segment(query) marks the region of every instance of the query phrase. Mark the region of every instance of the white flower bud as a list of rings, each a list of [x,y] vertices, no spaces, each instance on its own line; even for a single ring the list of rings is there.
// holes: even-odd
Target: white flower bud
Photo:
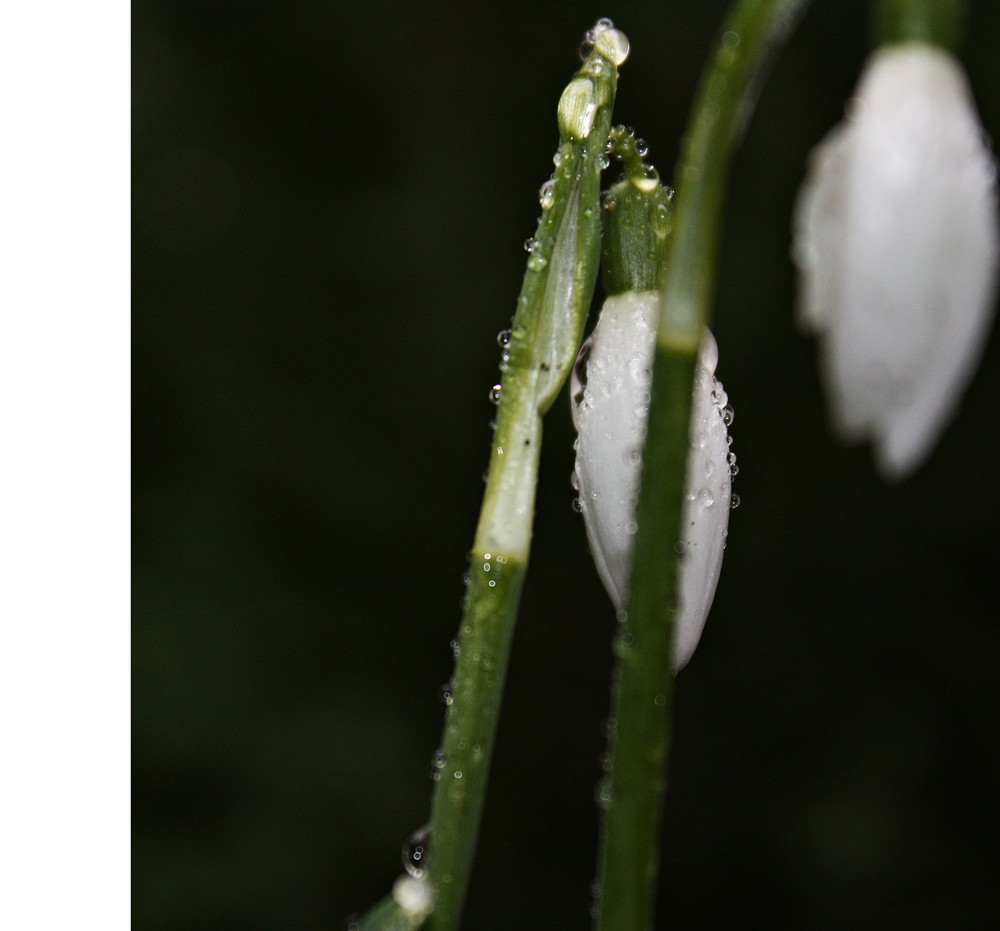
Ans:
[[[581,350],[572,381],[573,420],[578,432],[575,475],[589,543],[598,572],[617,610],[626,608],[636,528],[636,510],[650,397],[651,373],[660,296],[653,291],[624,293],[607,298],[594,331]],[[713,337],[706,331],[695,375],[683,529],[678,608],[674,630],[674,672],[686,665],[696,647],[714,596],[724,549],[731,503],[731,469],[727,425],[731,418],[725,393],[714,375],[718,351]],[[664,571],[669,571],[675,554],[664,554]]]
[[[820,334],[821,363],[836,427],[846,440],[873,440],[878,464],[887,477],[900,478],[923,462],[948,422],[976,367],[991,319],[998,244],[995,171],[961,68],[949,54],[928,44],[913,43],[886,47],[873,55],[861,79],[844,124],[834,129],[814,152],[796,210],[794,256],[801,270],[800,318],[804,325]]]

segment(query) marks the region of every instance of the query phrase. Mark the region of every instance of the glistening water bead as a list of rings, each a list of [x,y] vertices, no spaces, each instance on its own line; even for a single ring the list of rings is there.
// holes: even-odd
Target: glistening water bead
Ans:
[[[425,826],[413,833],[403,849],[402,858],[403,865],[409,875],[418,879],[423,876],[429,850],[430,834]]]
[[[549,209],[553,204],[555,200],[555,181],[550,179],[541,186],[539,193],[539,203],[543,210]]]
[[[441,773],[447,764],[447,756],[444,750],[440,748],[434,752],[432,759],[430,775],[432,780],[436,782],[440,780]]]

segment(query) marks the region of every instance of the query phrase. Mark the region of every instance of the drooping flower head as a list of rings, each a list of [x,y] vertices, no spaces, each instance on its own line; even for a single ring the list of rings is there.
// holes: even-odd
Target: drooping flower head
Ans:
[[[793,254],[801,273],[800,320],[819,335],[822,369],[835,425],[846,440],[872,440],[878,465],[887,477],[901,478],[922,463],[946,426],[974,372],[992,318],[998,245],[995,171],[962,69],[950,53],[922,41],[885,46],[872,56],[860,80],[847,117],[814,151],[796,210]]]
[[[588,539],[597,570],[617,610],[626,608],[636,529],[636,510],[647,421],[656,324],[659,316],[659,291],[629,292],[607,298],[593,333],[583,347],[572,379],[573,419],[578,433],[575,473]],[[718,354],[714,338],[706,331],[697,366],[692,401],[691,447],[688,459],[681,562],[678,607],[674,623],[674,671],[683,668],[695,650],[711,606],[720,572],[731,504],[731,469],[727,425],[731,417],[722,385],[713,377]],[[669,571],[675,554],[664,554],[663,572]]]

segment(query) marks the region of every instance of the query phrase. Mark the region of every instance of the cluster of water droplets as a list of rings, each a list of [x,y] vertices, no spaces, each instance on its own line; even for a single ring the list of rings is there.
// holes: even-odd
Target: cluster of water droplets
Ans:
[[[447,764],[447,755],[443,748],[437,748],[432,756],[430,767],[430,778],[435,782],[439,781],[442,773]]]
[[[585,35],[579,51],[584,62],[579,73],[567,85],[560,99],[557,112],[561,136],[573,140],[583,140],[591,133],[599,107],[610,101],[618,68],[627,59],[629,52],[629,41],[623,32],[614,28],[610,19],[600,19]]]
[[[426,826],[415,831],[404,845],[402,851],[402,861],[405,873],[397,878],[392,887],[392,897],[398,907],[415,918],[422,919],[432,910],[434,899],[434,892],[426,877],[427,863],[429,851],[429,833]],[[348,926],[349,931],[360,928],[360,922],[352,919]]]
[[[740,505],[739,496],[731,493],[732,481],[739,472],[736,454],[730,450],[726,455],[724,466],[725,475],[718,474],[719,466],[711,456],[696,456],[702,463],[700,475],[690,475],[688,481],[687,501],[700,503],[702,507],[713,507],[718,503],[734,509]],[[732,445],[733,439],[729,429],[735,419],[735,412],[729,401],[726,391],[713,374],[702,368],[696,375],[696,396],[698,392],[699,381],[712,380],[701,388],[710,387],[709,395],[714,413],[701,415],[692,436],[692,449],[705,450],[711,445],[711,434],[724,435],[727,448]]]
[[[595,49],[603,57],[616,66],[620,66],[627,59],[629,52],[629,42],[624,33],[614,27],[614,23],[610,18],[602,17],[586,32],[579,48],[579,54],[581,61],[586,61]]]
[[[604,440],[611,445],[613,424],[622,425],[634,441],[623,450],[622,474],[631,475],[631,480],[623,485],[617,503],[631,513],[635,511],[639,488],[639,470],[646,433],[651,390],[652,375],[648,347],[653,337],[647,314],[642,307],[632,307],[627,313],[627,318],[605,323],[605,330],[613,328],[612,340],[621,345],[631,338],[624,335],[626,329],[642,332],[629,354],[625,365],[618,369],[619,360],[602,353],[592,354],[593,334],[584,342],[573,370],[571,386],[575,419],[582,421],[597,404],[605,410],[611,409],[615,412],[608,420],[608,430]],[[581,514],[600,494],[592,487],[587,496],[581,494],[573,502],[573,509]],[[579,457],[570,481],[575,490],[580,491],[582,463]],[[631,536],[638,532],[635,520],[625,520],[622,526],[625,533]],[[574,443],[574,450],[579,450],[579,437]]]
[[[615,126],[610,133],[606,153],[622,163],[623,170],[618,183],[627,181],[639,190],[648,193],[655,191],[661,184],[659,172],[653,165],[645,162],[650,150],[649,145],[645,139],[636,136],[634,128],[627,126]],[[673,190],[666,188],[667,200],[673,197]]]
[[[403,847],[402,854],[402,860],[404,868],[410,876],[418,879],[423,877],[426,867],[430,846],[430,837],[428,829],[425,825],[413,833]]]

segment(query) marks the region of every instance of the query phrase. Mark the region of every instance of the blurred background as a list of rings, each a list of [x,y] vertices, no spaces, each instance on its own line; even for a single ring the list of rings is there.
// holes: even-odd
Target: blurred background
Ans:
[[[500,330],[509,324],[556,139],[555,106],[585,29],[605,14],[631,37],[615,119],[634,126],[669,179],[693,91],[726,5],[721,2],[432,4],[145,0],[134,5],[134,927],[144,929],[335,929],[387,892],[401,869],[399,848],[429,813],[429,766],[444,716],[437,692],[447,677],[486,460]],[[843,449],[829,434],[811,342],[796,331],[788,225],[807,152],[840,117],[868,50],[866,3],[815,3],[774,68],[733,169],[715,323],[740,469],[724,573],[700,649],[679,678],[664,839],[661,926],[675,928],[983,928],[1000,926],[1000,749],[998,516],[1000,345],[994,336],[961,411],[925,468],[903,485],[887,486],[875,477],[867,449]],[[614,614],[589,560],[581,519],[571,508],[572,429],[564,400],[547,417],[535,537],[465,925],[469,929],[586,928],[598,822],[594,799],[607,705]],[[1000,7],[977,0],[961,50],[988,134],[1000,133]]]

